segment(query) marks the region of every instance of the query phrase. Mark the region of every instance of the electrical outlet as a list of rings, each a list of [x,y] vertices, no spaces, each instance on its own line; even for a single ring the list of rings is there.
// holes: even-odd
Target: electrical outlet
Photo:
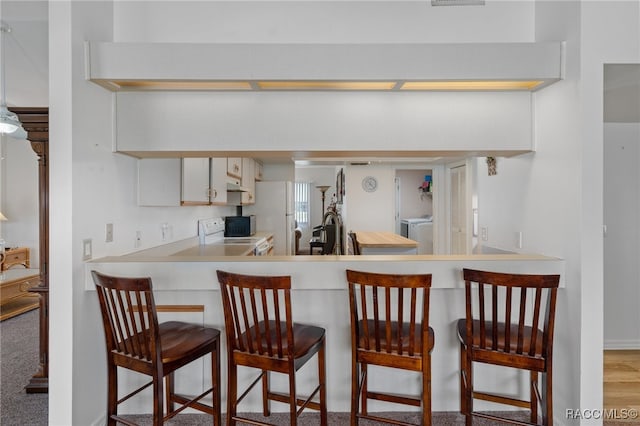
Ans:
[[[105,242],[113,242],[113,225],[112,223],[108,223],[107,225],[106,223],[106,229]]]
[[[82,259],[86,261],[86,260],[90,260],[92,257],[92,240],[90,239],[84,239],[83,242],[83,255]]]
[[[484,241],[488,241],[488,228],[486,227],[482,227],[481,230],[481,239]]]
[[[163,223],[161,224],[162,236],[162,241],[166,241],[169,236],[169,224],[167,223]]]

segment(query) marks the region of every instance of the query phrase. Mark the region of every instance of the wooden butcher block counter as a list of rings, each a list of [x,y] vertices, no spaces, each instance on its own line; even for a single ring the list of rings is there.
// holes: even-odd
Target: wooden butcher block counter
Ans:
[[[363,255],[372,254],[417,254],[418,243],[414,241],[391,232],[359,231],[355,232],[358,244]]]

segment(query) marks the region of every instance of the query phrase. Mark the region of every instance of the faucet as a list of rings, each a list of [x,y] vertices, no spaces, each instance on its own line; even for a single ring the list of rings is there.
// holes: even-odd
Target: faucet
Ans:
[[[341,230],[342,226],[341,219],[339,214],[332,210],[329,210],[323,215],[322,228],[324,231],[328,218],[332,218],[335,225],[335,243],[333,253],[337,255],[342,254],[341,243],[340,245],[341,235]],[[325,235],[325,242],[326,240],[326,233]]]

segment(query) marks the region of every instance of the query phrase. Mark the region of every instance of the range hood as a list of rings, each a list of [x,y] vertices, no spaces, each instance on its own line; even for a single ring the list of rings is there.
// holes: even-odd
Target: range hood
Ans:
[[[504,43],[445,43],[333,44],[161,43],[85,42],[86,78],[112,91],[205,90],[218,91],[272,91],[293,90],[316,91],[339,90],[389,91],[536,91],[563,78],[564,42]]]
[[[249,192],[249,189],[238,184],[234,182],[227,182],[227,192]]]

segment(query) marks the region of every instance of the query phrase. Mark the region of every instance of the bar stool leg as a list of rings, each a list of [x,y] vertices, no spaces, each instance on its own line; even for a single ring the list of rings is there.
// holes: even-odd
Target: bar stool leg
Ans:
[[[367,403],[368,395],[368,384],[367,363],[360,363],[361,371],[362,386],[361,393],[361,411],[364,415],[368,415]]]
[[[237,414],[236,410],[237,404],[237,367],[232,360],[228,360],[228,384],[227,407],[227,420],[226,422],[227,426],[235,426],[237,421],[233,419]]]
[[[431,415],[431,355],[427,353],[423,355],[422,375],[423,377],[422,400],[422,424],[425,426],[431,426],[432,422]]]
[[[355,361],[355,354],[352,359],[352,374],[351,397],[351,417],[350,426],[357,426],[358,422],[359,400],[360,394],[359,390],[360,380],[359,372],[360,367],[356,360]]]
[[[289,376],[289,394],[290,416],[290,426],[297,426],[297,412],[296,393],[296,389],[295,372]]]
[[[221,411],[221,394],[220,377],[219,373],[220,369],[220,339],[216,339],[215,353],[211,355],[211,363],[212,373],[211,377],[213,390],[212,396],[214,424],[216,426],[222,426]]]
[[[538,388],[538,378],[539,374],[535,371],[531,371],[530,374],[530,419],[531,423],[538,423],[538,401],[537,397],[536,388]]]
[[[319,384],[320,388],[319,392],[320,406],[320,422],[321,426],[327,426],[328,422],[327,406],[326,401],[326,374],[325,351],[325,342],[323,338],[321,349],[320,347],[318,354]]]
[[[263,403],[263,414],[265,417],[270,415],[270,409],[269,388],[270,372],[266,370],[262,370],[262,381]]]

